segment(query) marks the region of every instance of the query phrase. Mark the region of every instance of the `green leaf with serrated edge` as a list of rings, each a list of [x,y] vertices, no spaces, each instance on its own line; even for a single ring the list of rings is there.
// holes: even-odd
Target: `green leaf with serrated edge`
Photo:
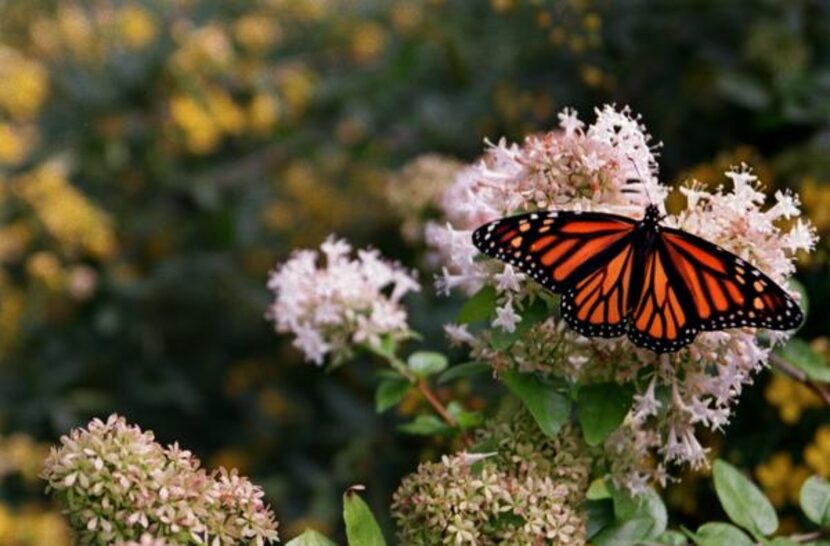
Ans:
[[[571,408],[571,402],[569,398],[562,394],[548,383],[533,374],[524,374],[509,370],[502,375],[502,379],[510,391],[522,401],[524,405],[531,414],[544,434],[551,437],[555,437],[561,428],[569,419]]]
[[[404,433],[415,435],[426,435],[447,434],[453,430],[446,423],[437,417],[432,415],[419,415],[413,421],[398,426],[397,428]]]
[[[600,444],[622,423],[630,408],[633,400],[634,389],[627,385],[619,385],[615,383],[602,383],[600,384],[587,385],[579,389],[577,400],[577,406],[579,418],[585,440],[591,446],[596,446]]]
[[[752,546],[756,543],[739,528],[731,524],[719,522],[703,524],[691,537],[695,544],[699,546]]]
[[[495,288],[491,286],[485,286],[475,294],[468,299],[461,307],[457,320],[458,324],[468,324],[488,320],[495,313],[497,295]]]
[[[412,386],[410,382],[405,379],[399,377],[394,379],[386,379],[381,382],[378,387],[375,394],[375,406],[378,413],[383,412],[399,403]]]
[[[823,528],[830,527],[830,484],[820,477],[814,476],[806,480],[802,486],[800,493],[800,505],[805,515],[814,523]]]
[[[386,546],[385,540],[378,524],[369,507],[357,493],[356,488],[351,488],[343,496],[344,512],[343,512],[347,538],[350,546]]]
[[[472,361],[456,365],[451,367],[442,373],[438,378],[438,384],[444,384],[452,380],[464,377],[470,377],[484,373],[490,370],[491,368],[489,364],[481,362]]]
[[[409,356],[407,363],[408,367],[416,376],[424,378],[444,371],[448,365],[448,360],[446,356],[440,353],[427,351],[418,351]]]
[[[729,517],[734,523],[753,534],[768,536],[776,531],[778,527],[778,519],[774,508],[759,488],[743,475],[739,470],[721,459],[715,461],[713,468],[713,475],[716,492],[722,506]]]
[[[822,382],[830,382],[830,367],[824,358],[804,340],[797,338],[792,338],[782,347],[776,350],[776,353],[790,364],[802,371],[811,379]]]
[[[296,537],[287,543],[286,546],[337,546],[336,543],[327,538],[327,537],[316,531],[311,529],[306,529],[301,535]]]

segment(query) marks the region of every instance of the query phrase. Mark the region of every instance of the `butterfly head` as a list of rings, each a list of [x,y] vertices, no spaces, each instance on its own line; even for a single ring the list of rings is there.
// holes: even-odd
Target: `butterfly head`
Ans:
[[[656,227],[659,223],[664,217],[657,206],[653,204],[649,204],[646,208],[644,217],[641,223],[648,227]]]

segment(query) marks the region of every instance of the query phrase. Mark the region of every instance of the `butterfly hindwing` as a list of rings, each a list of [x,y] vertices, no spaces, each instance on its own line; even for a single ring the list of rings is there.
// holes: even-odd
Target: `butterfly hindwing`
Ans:
[[[797,328],[803,320],[803,315],[796,301],[783,289],[762,272],[737,256],[701,238],[677,229],[661,228],[660,234],[654,247],[644,260],[642,288],[638,302],[632,309],[629,336],[635,344],[659,352],[675,351],[691,342],[698,332],[720,330],[737,327],[756,327],[784,330]]]

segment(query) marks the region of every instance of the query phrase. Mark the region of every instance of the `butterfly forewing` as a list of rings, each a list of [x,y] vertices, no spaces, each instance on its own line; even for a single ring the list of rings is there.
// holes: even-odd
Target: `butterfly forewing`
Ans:
[[[473,243],[484,253],[513,265],[547,288],[557,293],[563,293],[588,272],[604,267],[622,248],[631,244],[630,239],[636,225],[634,221],[611,214],[588,212],[540,212],[509,217],[489,223],[476,230],[473,235]]]

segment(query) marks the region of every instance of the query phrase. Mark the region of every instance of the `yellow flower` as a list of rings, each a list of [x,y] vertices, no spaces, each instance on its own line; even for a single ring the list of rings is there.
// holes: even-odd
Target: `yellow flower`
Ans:
[[[173,97],[170,104],[171,114],[174,121],[182,130],[185,134],[188,149],[192,152],[198,154],[205,154],[211,152],[219,145],[221,138],[221,132],[208,113],[192,98],[188,96]]]
[[[281,30],[276,20],[265,15],[246,15],[237,20],[234,25],[234,38],[244,47],[255,52],[262,53],[275,44],[281,38]]]
[[[96,51],[96,39],[97,31],[85,8],[79,5],[66,2],[58,3],[56,19],[58,30],[61,36],[64,47],[68,48],[77,58],[84,60],[89,60],[95,57]]]
[[[157,32],[155,20],[149,12],[142,7],[134,4],[129,4],[122,8],[118,16],[118,22],[119,30],[127,47],[134,49],[142,49],[154,40]]]
[[[774,374],[764,393],[766,400],[772,405],[778,408],[780,417],[783,422],[789,425],[795,424],[800,418],[803,412],[808,409],[822,407],[822,400],[810,389],[801,383],[781,374]]]
[[[303,65],[297,64],[292,64],[281,69],[278,74],[278,81],[281,92],[286,102],[290,108],[291,113],[296,115],[302,113],[308,105],[313,95],[316,85],[316,76],[310,69]]]
[[[23,293],[18,289],[12,286],[4,275],[0,275],[0,356],[12,349],[18,337],[25,306],[25,299]]]
[[[37,62],[23,58],[19,53],[8,48],[0,47],[0,110],[3,110],[14,119],[27,120],[34,118],[38,113],[48,93],[48,75],[45,69]]]
[[[83,252],[97,258],[108,258],[114,255],[117,245],[111,217],[91,202],[67,180],[67,166],[61,160],[50,160],[32,171],[17,178],[13,183],[16,194],[33,209],[37,217],[48,233],[59,242],[65,254],[73,255]]]
[[[830,426],[824,424],[816,431],[813,442],[804,449],[804,460],[815,473],[825,478],[830,477]]]
[[[174,32],[174,37],[182,44],[173,56],[173,63],[183,70],[201,74],[207,69],[223,69],[230,65],[233,58],[233,48],[224,28],[218,24],[211,24],[197,29],[185,29],[180,32]]]
[[[63,280],[63,270],[59,259],[52,253],[44,251],[40,251],[31,255],[27,261],[26,265],[26,269],[29,276],[41,282],[52,290],[58,290],[62,288]]]
[[[830,184],[820,184],[813,178],[807,178],[802,182],[801,192],[801,196],[804,207],[813,223],[820,232],[827,232],[830,228]]]
[[[0,165],[8,165],[13,166],[24,160],[30,151],[32,132],[20,127],[15,127],[7,123],[0,123]]]
[[[22,220],[12,223],[0,227],[0,263],[9,263],[18,260],[22,255],[29,243],[33,235],[32,230],[28,223]]]
[[[280,111],[280,107],[279,103],[275,97],[267,94],[257,94],[253,98],[248,108],[248,123],[252,131],[259,134],[263,134],[267,133],[274,127],[278,120]]]
[[[774,505],[780,508],[789,502],[795,504],[799,503],[799,496],[801,487],[810,474],[808,468],[794,465],[790,455],[784,452],[775,453],[767,462],[756,466],[756,475],[760,484]]]
[[[208,110],[216,125],[226,133],[232,135],[239,135],[244,131],[246,118],[243,111],[232,99],[226,92],[220,89],[212,89],[207,96],[207,104]]]
[[[378,24],[371,22],[365,22],[358,25],[354,30],[351,40],[350,48],[352,57],[355,61],[363,63],[370,62],[377,59],[383,51],[386,40],[384,31]]]

